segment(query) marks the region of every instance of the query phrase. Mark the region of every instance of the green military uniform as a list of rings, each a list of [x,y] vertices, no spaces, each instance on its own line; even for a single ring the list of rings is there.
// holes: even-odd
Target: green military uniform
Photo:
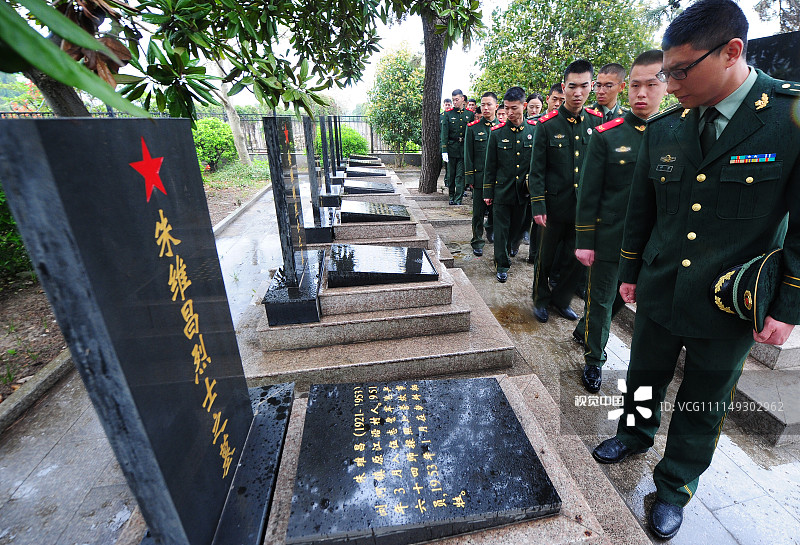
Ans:
[[[612,318],[624,304],[618,290],[619,251],[622,243],[624,220],[627,209],[633,172],[646,123],[631,112],[598,126],[589,142],[578,192],[576,219],[576,249],[595,250],[594,264],[589,267],[587,277],[587,290],[584,313],[575,330],[575,335],[584,338],[585,363],[601,367],[606,360],[605,348]]]
[[[464,190],[464,165],[463,148],[464,136],[467,126],[474,118],[474,113],[465,109],[451,109],[444,112],[440,131],[441,153],[448,153],[448,165],[446,179],[450,200],[456,204],[461,204]]]
[[[468,124],[464,139],[464,154],[465,184],[473,186],[473,197],[472,235],[471,245],[473,249],[482,249],[485,244],[483,237],[484,229],[484,218],[487,207],[483,199],[483,179],[486,151],[486,147],[492,127],[499,123],[496,118],[489,122],[482,118]],[[493,229],[490,225],[486,229]]]
[[[533,216],[547,214],[547,226],[539,229],[538,252],[532,292],[535,308],[546,308],[551,301],[558,308],[567,308],[581,277],[582,267],[574,255],[576,195],[586,148],[593,130],[601,121],[601,114],[589,109],[582,109],[576,116],[563,106],[538,119],[534,139],[534,149],[531,159],[529,182]],[[547,282],[551,272],[556,265],[553,261],[559,244],[561,248],[560,277],[557,287],[551,292]]]
[[[510,267],[510,254],[513,234],[518,233],[524,217],[525,207],[529,197],[526,181],[529,167],[533,140],[533,122],[524,121],[518,127],[507,121],[492,128],[487,146],[483,188],[483,199],[492,199],[494,222],[494,261],[498,273],[507,272]]]
[[[648,121],[635,171],[624,232],[620,266],[620,281],[636,285],[637,310],[623,415],[618,426],[617,439],[634,450],[650,446],[660,423],[660,404],[671,381],[681,347],[686,346],[684,374],[675,403],[705,402],[705,408],[673,411],[664,457],[653,471],[658,497],[680,507],[689,501],[712,456],[746,356],[753,343],[752,324],[719,309],[710,296],[710,285],[723,270],[783,245],[784,278],[777,278],[777,293],[768,313],[778,321],[794,324],[800,323],[800,131],[795,122],[800,84],[777,81],[753,68],[740,88],[714,106],[723,114],[715,122],[717,138],[704,157],[700,145],[701,108],[687,110],[675,107]],[[653,400],[634,401],[632,394],[641,386],[652,386]],[[653,410],[651,418],[644,418],[638,406]],[[635,415],[635,426],[627,426],[626,415]]]
[[[599,113],[603,116],[603,122],[607,122],[617,118],[622,117],[629,111],[621,107],[619,100],[618,99],[614,107],[610,109],[597,103],[596,103],[591,106],[591,109]]]

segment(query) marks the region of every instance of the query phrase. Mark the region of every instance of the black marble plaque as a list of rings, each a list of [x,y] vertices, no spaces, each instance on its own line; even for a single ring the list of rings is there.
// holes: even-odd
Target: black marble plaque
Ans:
[[[562,505],[560,499],[497,381],[493,377],[461,380],[411,381],[387,383],[316,385],[311,386],[286,544],[391,543],[417,543],[557,513]]]
[[[371,177],[388,177],[386,174],[386,170],[382,168],[354,167],[348,167],[346,170],[346,174],[348,178]]]
[[[321,315],[318,297],[324,254],[324,250],[311,250],[309,251],[295,252],[295,263],[298,281],[296,286],[290,285],[282,275],[282,269],[276,272],[262,301],[265,307],[268,323],[270,327],[292,324],[319,322]]]
[[[342,186],[345,182],[346,177],[343,171],[336,171],[331,177],[331,182],[332,186]]]
[[[341,185],[332,185],[330,192],[320,194],[320,207],[333,207],[337,208],[341,206],[343,190]]]
[[[328,287],[362,286],[381,284],[433,281],[438,280],[438,273],[425,249],[414,248],[347,244],[335,244],[331,246],[326,263]]]
[[[353,200],[343,200],[340,208],[341,222],[346,223],[371,222],[400,221],[410,221],[411,217],[407,207],[403,205],[359,201]]]
[[[361,194],[388,194],[395,193],[395,189],[391,182],[352,180],[348,180],[344,182],[343,188],[344,194],[352,195]]]
[[[359,154],[350,154],[349,159],[353,160],[376,161],[380,161],[379,157],[369,155]]]
[[[348,167],[356,167],[379,168],[384,168],[384,166],[379,159],[371,160],[367,160],[353,159],[352,156],[348,162]]]
[[[224,545],[237,544],[260,545],[263,540],[267,519],[272,500],[294,395],[294,382],[251,388],[249,392],[254,416],[217,530],[212,545]]]
[[[793,81],[800,81],[800,30],[757,39],[749,40],[747,46],[747,59],[748,63],[760,69],[775,78]]]
[[[340,224],[339,211],[337,207],[319,207],[314,210],[315,226],[306,226],[304,230],[307,244],[331,243],[334,238],[334,226]],[[340,202],[341,197],[337,196]],[[324,195],[320,195],[321,200]]]
[[[163,543],[206,545],[212,540],[253,417],[188,119],[68,119],[6,120],[0,121],[0,179],[28,250],[97,413],[155,540]],[[91,154],[75,153],[82,143],[90,143]]]

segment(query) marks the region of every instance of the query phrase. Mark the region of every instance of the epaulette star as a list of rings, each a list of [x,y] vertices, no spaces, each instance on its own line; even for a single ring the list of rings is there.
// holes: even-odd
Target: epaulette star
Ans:
[[[601,113],[596,110],[587,107],[585,110],[588,113],[597,117],[604,117],[602,113]]]
[[[467,127],[468,126],[473,126],[479,123],[481,121],[479,120],[475,120],[475,121],[468,123]]]
[[[782,81],[778,81],[775,87],[775,91],[781,94],[784,94],[796,96],[800,93],[800,83]]]
[[[493,131],[499,129],[504,126],[505,126],[506,122],[505,122],[495,125],[491,130]]]
[[[558,111],[557,109],[543,116],[538,119],[539,123],[543,123],[557,116],[558,115]]]
[[[535,125],[537,124],[537,120],[532,119],[528,119],[527,122],[527,123],[531,125]]]
[[[596,131],[601,133],[619,125],[623,124],[624,121],[622,117],[619,117],[600,125],[595,128]]]

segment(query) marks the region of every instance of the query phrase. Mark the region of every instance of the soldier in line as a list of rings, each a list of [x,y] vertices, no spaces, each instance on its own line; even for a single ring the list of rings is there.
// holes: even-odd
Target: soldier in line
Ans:
[[[497,111],[497,115],[499,123],[505,123],[507,119],[507,115],[506,113],[505,106],[501,103],[498,107]]]
[[[468,99],[467,102],[466,109],[471,110],[469,111],[475,112],[476,110],[477,103],[475,99]]]
[[[578,315],[568,306],[580,279],[582,265],[574,257],[576,195],[586,147],[594,129],[602,120],[602,114],[583,108],[591,90],[593,70],[590,61],[580,59],[572,62],[565,71],[563,85],[565,102],[556,110],[538,120],[531,159],[529,183],[534,220],[539,227],[539,247],[532,291],[534,316],[543,323],[549,319],[548,307],[551,303],[561,316],[569,320],[578,320]],[[562,244],[561,275],[557,286],[551,291],[548,281],[557,247]]]
[[[542,114],[542,110],[544,105],[544,99],[540,93],[534,92],[527,97],[527,119],[536,119]]]
[[[452,91],[453,109],[445,112],[442,122],[440,135],[442,159],[448,163],[446,182],[448,188],[450,205],[458,205],[462,204],[464,185],[463,139],[467,126],[473,119],[473,112],[465,109],[464,104],[465,96],[460,89]]]
[[[660,50],[651,50],[638,55],[631,68],[629,97],[632,109],[623,115],[597,127],[588,145],[585,162],[592,167],[583,169],[578,193],[576,219],[576,257],[588,270],[584,314],[573,332],[573,337],[585,347],[582,381],[585,388],[592,393],[599,391],[602,381],[601,369],[606,359],[605,348],[612,318],[624,304],[618,292],[619,254],[633,173],[647,118],[656,113],[666,93],[666,85],[655,76],[661,70],[663,55]]]
[[[668,27],[661,42],[665,57],[659,77],[681,104],[649,119],[634,173],[624,232],[620,264],[621,293],[625,302],[638,303],[623,408],[615,437],[602,442],[592,453],[600,463],[615,463],[650,448],[660,424],[661,406],[682,348],[686,349],[683,377],[676,396],[664,452],[653,473],[657,497],[648,516],[651,530],[660,538],[670,538],[681,528],[684,507],[696,492],[699,478],[710,464],[747,355],[755,341],[781,346],[800,320],[800,131],[795,120],[800,84],[776,80],[746,64],[747,20],[740,7],[732,0],[700,0],[688,6]],[[762,280],[758,298],[748,290],[727,303],[715,300],[711,294],[730,267],[730,274],[766,254],[775,257],[783,270]],[[634,392],[652,387],[652,399],[634,397]]]
[[[465,135],[464,150],[466,183],[473,186],[473,194],[472,237],[471,244],[474,255],[479,257],[483,255],[483,249],[485,242],[483,238],[484,228],[484,217],[487,211],[487,205],[483,199],[483,179],[486,151],[486,147],[492,127],[498,124],[495,114],[497,106],[497,96],[492,92],[487,92],[482,95],[480,109],[482,118],[469,124]],[[487,230],[491,227],[487,226]]]
[[[596,97],[596,102],[592,105],[592,109],[599,111],[603,116],[604,122],[620,117],[625,113],[618,100],[618,95],[626,86],[625,79],[627,75],[624,67],[617,63],[610,63],[602,66],[598,73],[594,88]]]
[[[487,145],[483,192],[485,204],[493,206],[494,224],[494,257],[497,281],[504,283],[507,279],[507,272],[510,268],[511,238],[515,233],[519,233],[529,195],[526,182],[530,161],[533,138],[533,124],[524,120],[525,102],[525,93],[521,87],[512,87],[504,94],[504,104],[507,114],[507,121],[493,128]]]
[[[564,102],[565,96],[562,83],[560,82],[551,86],[551,87],[546,98],[547,110],[546,114],[556,111]]]

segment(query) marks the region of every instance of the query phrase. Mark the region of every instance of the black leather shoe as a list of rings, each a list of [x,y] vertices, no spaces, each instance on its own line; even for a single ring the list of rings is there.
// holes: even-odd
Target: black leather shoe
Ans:
[[[533,307],[533,313],[537,320],[542,323],[546,323],[549,318],[549,314],[547,308],[543,307]]]
[[[494,241],[494,235],[492,231],[487,231],[486,237],[487,235],[487,240],[489,243],[493,243]]]
[[[582,381],[585,389],[591,393],[595,393],[599,391],[602,383],[602,371],[600,367],[590,364],[586,364],[583,370],[582,377]]]
[[[683,507],[676,506],[665,502],[660,499],[656,499],[651,511],[649,519],[650,527],[655,535],[663,539],[670,539],[679,531],[683,518]]]
[[[451,199],[449,201],[449,205],[454,205],[455,203],[455,201]]]
[[[507,280],[507,276],[508,276],[506,272],[499,272],[496,274],[497,280],[501,283],[505,283]]]
[[[578,343],[580,345],[585,347],[585,343],[584,336],[575,331],[573,331],[572,336],[574,341]]]
[[[596,461],[605,464],[619,463],[631,455],[644,453],[649,449],[647,448],[636,450],[631,449],[626,446],[615,437],[604,441],[593,450],[592,455]]]
[[[483,254],[483,250],[480,248],[473,248],[473,254],[478,257],[481,257]]]
[[[571,321],[575,321],[579,318],[577,314],[568,306],[564,308],[560,308],[556,307],[557,312],[564,318]]]

